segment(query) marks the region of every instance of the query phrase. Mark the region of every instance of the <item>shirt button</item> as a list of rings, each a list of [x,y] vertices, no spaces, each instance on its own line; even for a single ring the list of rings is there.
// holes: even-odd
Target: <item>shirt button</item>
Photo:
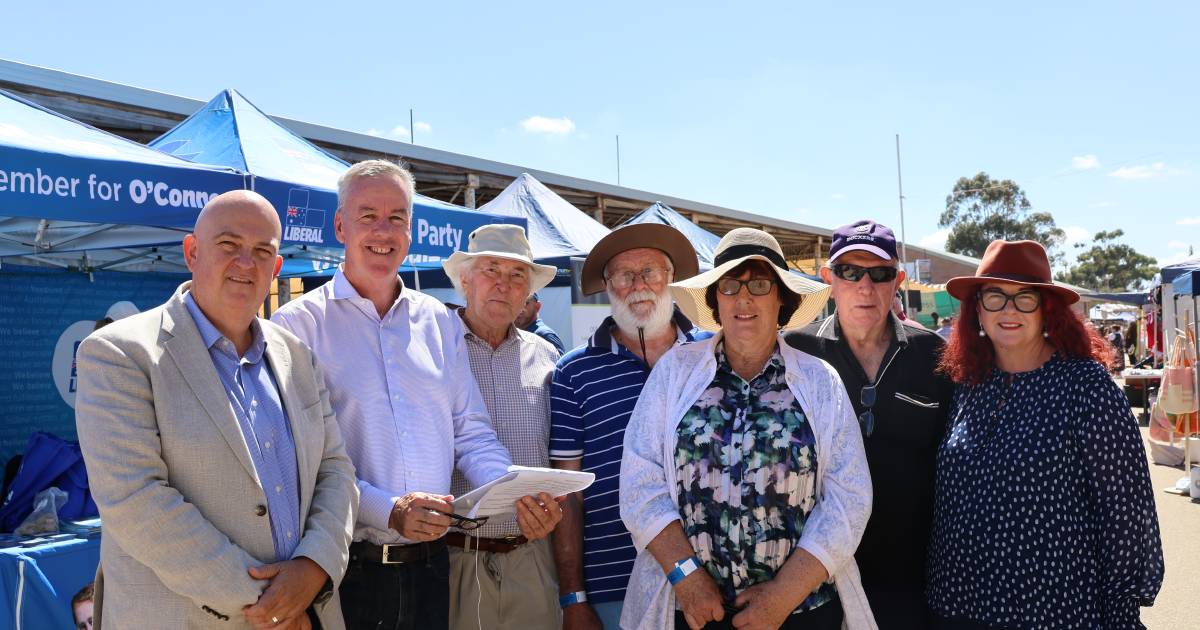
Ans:
[[[291,533],[290,531],[286,533],[286,537],[290,540],[293,536],[292,531]]]
[[[254,512],[257,516],[265,516],[267,512],[266,506],[260,504],[255,507]]]
[[[280,485],[276,485],[275,487],[275,491],[278,493],[280,493],[282,489]]]
[[[268,441],[269,442],[265,442],[264,447],[268,450],[271,446],[270,442]]]
[[[257,401],[256,399],[252,399],[251,406],[253,407],[257,407]]]

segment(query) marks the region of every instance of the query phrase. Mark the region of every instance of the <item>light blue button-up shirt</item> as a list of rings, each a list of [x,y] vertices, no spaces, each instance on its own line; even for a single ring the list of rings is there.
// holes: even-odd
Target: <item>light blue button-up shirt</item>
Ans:
[[[266,342],[257,317],[251,324],[252,342],[244,356],[239,357],[232,341],[222,335],[204,314],[189,292],[184,297],[184,301],[195,323],[229,399],[267,499],[267,505],[277,561],[290,559],[298,544],[300,536],[299,487],[295,447],[288,416],[282,405],[275,379],[266,358]]]
[[[287,329],[309,345],[322,367],[330,399],[355,468],[361,495],[355,539],[380,544],[407,541],[387,525],[396,499],[415,490],[441,495],[450,493],[452,469],[459,468],[475,488],[506,473],[511,461],[507,449],[498,441],[470,367],[460,318],[429,295],[405,287],[382,317],[370,300],[358,294],[340,268],[332,280],[275,311],[271,320]]]

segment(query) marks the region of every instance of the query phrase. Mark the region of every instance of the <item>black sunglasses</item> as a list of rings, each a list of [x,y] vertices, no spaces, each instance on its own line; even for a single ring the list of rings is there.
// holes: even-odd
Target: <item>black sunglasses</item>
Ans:
[[[753,278],[746,280],[741,280],[729,277],[721,277],[717,283],[717,289],[722,295],[733,296],[739,294],[743,285],[746,286],[750,294],[756,296],[760,296],[767,295],[776,282],[772,279],[764,278]]]
[[[999,312],[1004,310],[1009,302],[1011,301],[1017,311],[1024,313],[1033,313],[1039,308],[1041,300],[1041,293],[1035,290],[1028,290],[1009,295],[997,289],[985,289],[978,294],[978,299],[983,309],[990,312]]]
[[[881,282],[889,282],[895,280],[897,269],[892,266],[861,266],[844,263],[839,263],[832,266],[833,275],[837,276],[844,280],[857,283],[864,274],[870,276],[872,282],[877,284]]]
[[[839,263],[831,266],[832,273],[839,278],[851,282],[857,282],[862,278],[864,274],[868,276],[873,283],[881,283],[891,281],[895,279],[899,270],[892,266],[864,267],[857,265],[845,263]]]
[[[868,438],[872,435],[875,428],[875,418],[873,412],[873,406],[876,401],[876,388],[874,384],[864,385],[860,392],[860,405],[867,407],[858,417],[863,435]]]

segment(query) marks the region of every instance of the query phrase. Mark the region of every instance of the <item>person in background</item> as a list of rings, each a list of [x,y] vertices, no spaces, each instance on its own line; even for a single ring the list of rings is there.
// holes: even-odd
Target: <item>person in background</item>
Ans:
[[[622,628],[644,630],[719,627],[824,630],[875,628],[853,556],[871,511],[871,480],[856,419],[840,377],[828,363],[785,344],[779,330],[805,325],[823,310],[831,288],[789,272],[779,244],[766,231],[740,227],[727,233],[716,246],[713,270],[671,285],[680,308],[715,337],[676,348],[658,361],[639,399],[625,436],[620,482],[620,512],[638,550],[622,619]]]
[[[939,314],[934,310],[931,314],[931,329],[935,331],[940,328],[940,318]]]
[[[199,214],[193,233],[183,237],[183,256],[192,275],[163,306],[121,319],[91,334],[79,345],[76,423],[90,488],[104,525],[94,603],[104,628],[308,628],[315,622],[327,630],[345,627],[335,591],[344,573],[359,492],[314,354],[299,339],[257,315],[282,264],[278,251],[282,228],[276,210],[258,193],[238,189],[213,197]]]
[[[515,325],[521,329],[535,334],[549,342],[561,355],[564,351],[564,344],[555,331],[547,325],[539,316],[542,304],[537,293],[533,292],[526,301],[523,308],[516,318]]]
[[[890,228],[867,219],[835,229],[827,263],[820,270],[821,280],[831,285],[831,296],[836,308],[834,315],[785,336],[789,345],[830,362],[848,390],[858,419],[874,489],[873,511],[855,555],[862,578],[862,583],[880,629],[927,629],[931,621],[924,590],[928,544],[932,527],[936,455],[946,425],[953,388],[949,378],[935,373],[944,343],[938,335],[926,329],[901,325],[899,318],[886,307],[905,275],[899,267],[894,234]]]
[[[411,173],[388,161],[370,160],[352,165],[339,180],[334,225],[338,240],[345,245],[345,260],[331,281],[278,309],[271,318],[306,342],[321,362],[333,407],[353,463],[362,498],[341,595],[347,626],[354,629],[444,630],[449,624],[449,556],[444,536],[451,523],[463,521],[454,514],[453,495],[449,495],[452,473],[457,467],[475,487],[507,474],[511,456],[496,436],[470,366],[461,318],[430,296],[404,286],[397,272],[410,247],[414,185]],[[558,503],[543,493],[519,499],[515,504],[522,533],[530,540],[546,537],[559,517]]]
[[[618,481],[625,428],[651,369],[669,349],[709,334],[694,332],[692,323],[675,308],[667,285],[673,280],[694,276],[699,264],[691,243],[674,227],[656,224],[639,224],[618,228],[599,241],[589,254],[582,269],[581,288],[585,296],[605,291],[612,306],[612,315],[604,320],[587,342],[560,358],[552,380],[551,460],[554,467],[595,473],[595,482],[587,489],[571,497],[564,505],[564,517],[553,538],[564,630],[618,629],[635,550],[629,533],[621,521],[618,504]]]
[[[517,225],[497,224],[482,226],[470,234],[466,252],[456,251],[442,266],[466,304],[456,311],[465,326],[464,335],[470,366],[499,439],[518,466],[549,467],[548,451],[550,430],[550,380],[560,354],[539,336],[513,326],[531,292],[548,284],[558,271],[552,266],[535,264],[523,229]],[[450,627],[456,630],[476,630],[483,618],[491,630],[559,630],[561,621],[555,568],[548,539],[527,540],[517,521],[486,523],[471,531],[452,530],[445,536],[450,549]],[[456,471],[451,483],[451,495],[462,496],[474,488],[463,475]]]
[[[962,303],[959,322],[941,360],[941,369],[958,384],[948,430],[938,452],[934,524],[930,553],[928,596],[937,629],[1022,628],[1142,628],[1139,607],[1151,605],[1162,584],[1164,565],[1158,522],[1144,444],[1126,398],[1106,370],[1111,346],[1069,307],[1080,298],[1074,291],[1054,284],[1045,248],[1035,241],[992,241],[974,275],[950,279],[946,290]]]
[[[74,622],[76,630],[92,630],[93,626],[94,590],[94,583],[89,583],[73,596],[71,603]]]
[[[952,333],[956,318],[952,315],[942,318],[942,324],[936,331],[937,334],[945,340],[949,340]]]

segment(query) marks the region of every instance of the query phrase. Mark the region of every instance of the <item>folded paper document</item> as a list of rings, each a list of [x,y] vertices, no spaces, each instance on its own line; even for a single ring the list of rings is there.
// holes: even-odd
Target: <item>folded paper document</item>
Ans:
[[[536,496],[542,491],[556,498],[585,489],[593,483],[595,477],[593,473],[512,465],[504,475],[454,500],[454,513],[471,518],[490,517],[515,514],[515,504],[521,497],[529,495]]]

